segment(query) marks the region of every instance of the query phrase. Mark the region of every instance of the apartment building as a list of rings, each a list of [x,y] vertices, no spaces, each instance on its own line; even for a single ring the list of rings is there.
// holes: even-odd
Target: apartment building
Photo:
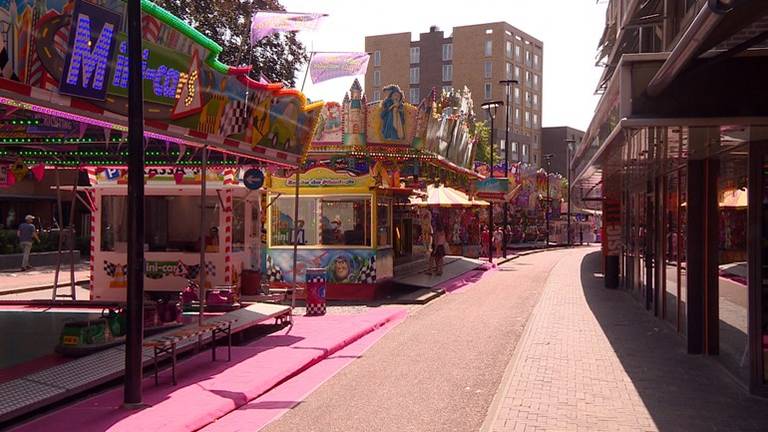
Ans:
[[[485,102],[501,100],[507,103],[506,86],[499,84],[499,80],[516,79],[519,84],[510,87],[509,102],[509,147],[510,163],[519,161],[541,166],[541,139],[543,72],[543,42],[504,22],[482,24],[454,27],[448,36],[436,26],[432,26],[427,33],[420,33],[417,40],[412,40],[411,33],[403,33],[369,36],[365,40],[366,51],[372,53],[373,57],[366,74],[364,91],[371,101],[380,100],[382,87],[391,84],[398,84],[411,103],[416,104],[429,95],[433,88],[440,90],[468,87],[472,93],[476,114],[481,118],[488,118],[479,105]],[[494,121],[496,149],[500,150],[505,144],[506,110],[501,106]]]
[[[632,294],[647,310],[679,333],[688,352],[714,359],[755,394],[768,396],[768,189],[768,106],[765,102],[768,88],[764,70],[768,70],[768,1],[705,0],[609,0],[598,59],[605,70],[596,90],[603,94],[585,136],[572,161],[574,207],[602,211],[604,280],[608,288],[621,288]]]

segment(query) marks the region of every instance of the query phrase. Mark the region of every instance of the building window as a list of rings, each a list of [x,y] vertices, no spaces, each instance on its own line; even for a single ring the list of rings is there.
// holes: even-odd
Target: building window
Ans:
[[[533,59],[534,68],[537,70],[538,70],[540,66],[539,63],[540,59],[538,54],[534,54]]]
[[[530,71],[526,71],[525,76],[525,80],[526,86],[530,86],[531,84],[532,79],[532,75]]]
[[[488,79],[492,78],[492,69],[493,63],[489,61],[485,62],[484,63],[484,78]]]
[[[376,86],[380,86],[381,84],[381,80],[380,71],[378,70],[374,70],[373,75],[373,85]]]
[[[531,117],[530,112],[526,111],[524,114],[525,120],[525,127],[529,128],[533,127],[531,125]]]
[[[519,45],[515,45],[515,59],[519,61],[521,57],[521,48]]]
[[[380,66],[381,64],[381,52],[380,50],[376,50],[374,53],[374,66]]]
[[[512,58],[513,52],[512,54],[513,48],[513,43],[510,41],[506,41],[506,50],[505,50],[507,58]]]
[[[448,86],[450,85],[446,86],[442,86],[442,92],[445,93],[450,93],[452,89],[452,86]]]
[[[532,65],[532,60],[531,56],[532,54],[529,50],[525,50],[525,63],[527,67],[531,67]]]
[[[484,55],[487,56],[492,56],[492,41],[490,40],[486,40],[488,41],[485,41],[484,51]]]
[[[419,67],[414,67],[410,68],[410,84],[419,84],[420,73]]]
[[[373,101],[378,101],[381,99],[380,94],[380,92],[377,88],[373,93]]]
[[[443,65],[442,68],[442,81],[447,82],[453,81],[452,80],[452,65],[448,64],[450,65]]]
[[[417,87],[415,88],[410,88],[410,93],[409,97],[410,103],[415,105],[419,103],[419,88]]]
[[[513,78],[513,73],[512,64],[508,62],[506,64],[505,79],[507,79],[509,80]]]
[[[521,70],[519,66],[514,66],[514,79],[519,80],[521,75]]]
[[[411,47],[410,50],[410,63],[413,64],[418,64],[420,61],[420,48],[418,47]]]
[[[371,201],[368,197],[321,198],[299,197],[299,226],[304,228],[299,230],[298,244],[307,245],[369,246],[371,245]],[[271,246],[283,246],[292,245],[294,209],[294,197],[281,197],[274,200],[270,208],[271,212]]]
[[[526,107],[531,107],[532,105],[532,96],[530,92],[526,90],[525,95],[525,103]]]
[[[539,118],[538,114],[534,113],[533,116],[533,125],[534,127],[538,127],[539,125]]]
[[[377,244],[379,247],[384,246],[388,246],[392,244],[392,212],[390,211],[393,207],[393,204],[391,200],[385,200],[379,199],[377,203]]]
[[[485,32],[485,34],[493,34],[493,29],[486,29]]]
[[[518,151],[518,142],[512,140],[510,150],[513,153],[517,153]]]
[[[452,44],[443,44],[442,47],[442,60],[444,61],[448,61],[452,60]]]
[[[534,88],[538,89],[540,88],[539,75],[535,74],[533,74],[533,84]]]
[[[524,143],[522,146],[522,155],[525,157],[527,157],[528,153],[528,149],[526,145]]]
[[[492,95],[492,87],[491,83],[485,83],[484,86],[484,99],[491,99]]]
[[[539,98],[538,94],[533,94],[533,106],[534,108],[538,108],[539,104]]]
[[[514,124],[520,126],[521,122],[520,108],[515,108],[514,117]]]
[[[514,101],[516,104],[520,104],[520,89],[519,87],[515,87],[514,90]]]

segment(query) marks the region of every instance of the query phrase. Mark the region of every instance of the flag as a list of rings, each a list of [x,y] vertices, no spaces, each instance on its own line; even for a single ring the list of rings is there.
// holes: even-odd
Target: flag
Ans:
[[[369,58],[369,54],[364,52],[346,52],[344,53],[317,53],[312,56],[309,67],[310,75],[313,83],[316,83],[339,77],[365,74],[368,64]]]
[[[326,14],[316,13],[301,13],[279,12],[272,12],[258,11],[253,16],[251,26],[251,42],[255,43],[264,38],[270,35],[278,32],[307,30],[311,30],[315,29],[320,20]]]

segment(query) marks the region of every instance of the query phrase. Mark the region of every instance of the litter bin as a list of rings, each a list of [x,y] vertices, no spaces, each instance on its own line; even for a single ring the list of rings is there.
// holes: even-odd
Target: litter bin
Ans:
[[[322,268],[308,268],[306,271],[306,316],[321,316],[326,314],[326,270]]]
[[[258,270],[244,269],[243,268],[241,282],[241,294],[250,296],[251,295],[257,295],[261,294],[261,274]]]

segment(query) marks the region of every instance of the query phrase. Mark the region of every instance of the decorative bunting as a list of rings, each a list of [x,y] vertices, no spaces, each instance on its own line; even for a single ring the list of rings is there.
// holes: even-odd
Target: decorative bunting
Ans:
[[[43,164],[38,164],[31,168],[31,171],[33,175],[38,182],[42,181],[45,171],[45,165]]]
[[[11,171],[15,177],[16,183],[22,181],[29,171],[28,167],[24,164],[22,159],[18,158],[11,167]]]

